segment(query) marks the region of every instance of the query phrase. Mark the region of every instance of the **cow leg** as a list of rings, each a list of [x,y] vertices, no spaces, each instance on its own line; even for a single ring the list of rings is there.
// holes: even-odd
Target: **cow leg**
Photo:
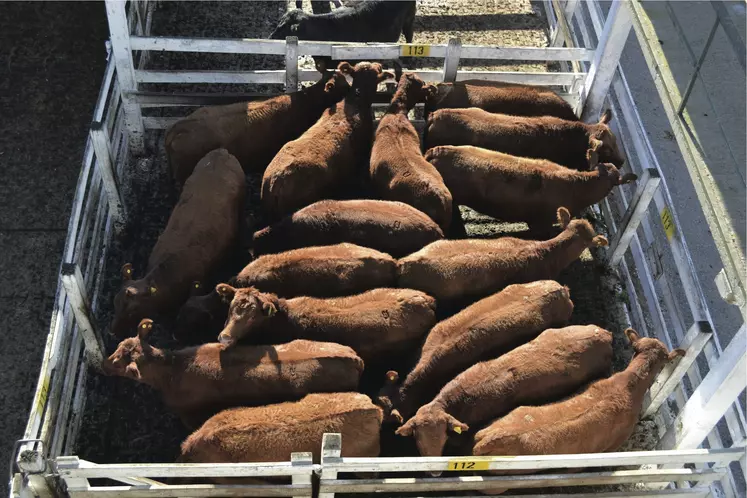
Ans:
[[[403,24],[402,33],[404,36],[407,43],[412,43],[414,34],[414,28],[415,10],[414,8],[411,13],[409,12]]]
[[[325,14],[331,12],[331,8],[329,0],[324,0],[322,1],[316,0],[311,1],[312,10],[314,14]]]
[[[452,207],[452,219],[448,229],[447,238],[452,239],[465,239],[468,237],[460,209],[458,204],[454,203]]]

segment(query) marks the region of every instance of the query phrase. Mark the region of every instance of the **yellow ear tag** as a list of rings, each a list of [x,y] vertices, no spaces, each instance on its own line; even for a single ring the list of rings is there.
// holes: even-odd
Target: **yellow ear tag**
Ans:
[[[268,316],[271,317],[276,313],[276,311],[274,307],[270,307],[268,311]]]
[[[149,289],[151,295],[152,295],[156,294],[157,290],[156,287],[151,286]]]
[[[457,426],[456,425],[453,429],[454,432],[461,435],[462,431],[461,427]]]
[[[201,288],[200,287],[200,284],[199,283],[195,283],[194,287],[197,289]]]

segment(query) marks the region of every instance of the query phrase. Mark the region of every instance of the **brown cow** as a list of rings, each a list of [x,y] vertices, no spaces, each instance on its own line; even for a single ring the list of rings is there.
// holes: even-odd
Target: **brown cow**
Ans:
[[[443,238],[443,233],[436,223],[423,213],[409,205],[399,202],[372,200],[357,200],[337,201],[328,200],[318,202],[306,207],[270,226],[255,232],[253,239],[255,254],[273,253],[306,246],[329,245],[344,242],[348,242],[375,249],[397,257],[412,253],[432,242]]]
[[[365,362],[402,349],[418,341],[435,323],[435,300],[422,292],[406,289],[376,289],[352,296],[324,299],[308,297],[300,297],[286,300],[269,293],[262,293],[253,288],[236,289],[226,284],[219,284],[216,289],[222,296],[232,300],[225,329],[219,334],[219,342],[230,346],[245,336],[251,334],[287,334],[291,337],[335,342],[352,347]]]
[[[382,118],[377,128],[370,160],[370,176],[380,197],[384,199],[404,202],[413,206],[428,215],[445,231],[451,221],[452,203],[451,195],[438,171],[424,159],[421,150],[419,135],[406,115],[418,102],[422,102],[435,92],[435,87],[426,84],[415,75],[405,74],[401,78],[396,92],[386,113]]]
[[[553,224],[559,207],[564,206],[574,215],[578,215],[582,209],[601,201],[617,186],[637,180],[637,175],[629,173],[622,176],[612,163],[598,163],[597,149],[602,143],[594,139],[587,155],[590,164],[597,167],[591,171],[577,171],[546,160],[520,157],[471,146],[441,146],[430,149],[424,157],[436,167],[444,179],[456,203],[466,205],[480,212],[504,221],[525,221],[532,227],[546,227]]]
[[[421,456],[441,456],[444,445],[450,432],[460,433],[469,430],[469,424],[483,423],[503,414],[522,404],[544,403],[562,398],[590,381],[608,374],[612,360],[612,333],[593,325],[546,330],[535,339],[496,359],[476,364],[463,372],[446,385],[432,401],[418,410],[416,414],[396,431],[398,435],[415,437]]]
[[[479,361],[495,357],[532,339],[549,327],[565,325],[570,318],[573,308],[568,289],[555,281],[545,280],[526,284],[510,285],[502,291],[479,301],[451,317],[437,324],[429,333],[423,345],[416,365],[403,382],[395,399],[390,402],[396,409],[392,416],[400,421],[411,417],[420,406],[432,399],[445,384],[459,373]]]
[[[677,348],[670,353],[661,341],[651,338],[640,338],[634,330],[628,328],[625,332],[636,352],[627,369],[590,385],[575,395],[561,401],[543,406],[520,406],[476,434],[473,454],[478,455],[526,455],[598,453],[617,450],[632,434],[641,412],[644,396],[658,374],[668,362],[685,355],[685,351]]]
[[[564,208],[559,208],[557,213],[562,232],[554,238],[544,241],[525,240],[509,237],[479,240],[444,240],[435,242],[398,261],[398,286],[422,290],[440,301],[467,299],[475,300],[496,292],[510,284],[556,278],[560,271],[576,260],[585,249],[591,246],[602,246],[607,244],[607,239],[601,235],[596,235],[590,223],[582,219],[571,219],[570,213]]]
[[[521,116],[553,116],[571,121],[579,120],[571,106],[562,98],[548,88],[536,86],[476,80],[468,80],[452,83],[438,83],[437,88],[438,94],[426,102],[426,107],[429,112],[445,108],[464,108],[477,107],[489,112]]]
[[[185,423],[198,423],[220,410],[235,406],[255,405],[299,399],[312,392],[356,391],[364,363],[351,348],[332,343],[297,340],[284,344],[269,346],[238,346],[231,349],[216,343],[172,351],[158,349],[148,343],[148,336],[152,327],[152,321],[144,318],[138,327],[138,336],[124,340],[104,363],[104,369],[108,374],[127,377],[146,384],[159,391],[167,405],[181,416]]]
[[[124,281],[122,288],[114,299],[115,315],[112,325],[112,332],[120,338],[135,329],[135,325],[143,318],[166,312],[174,312],[189,296],[192,282],[204,280],[233,248],[238,236],[240,211],[243,207],[245,192],[245,176],[237,160],[224,149],[217,149],[207,154],[196,166],[194,172],[184,185],[178,204],[174,207],[166,227],[156,243],[150,255],[145,277],[133,281],[133,268],[127,263],[122,270]]]
[[[317,122],[297,139],[284,145],[264,172],[261,196],[264,209],[274,219],[291,213],[305,206],[329,197],[353,178],[358,166],[367,163],[371,147],[371,139],[373,132],[373,114],[371,106],[378,83],[395,76],[390,72],[382,70],[381,64],[362,62],[353,67],[345,61],[338,68],[340,72],[352,77],[352,85],[343,101],[325,111]]]
[[[341,243],[334,245],[307,247],[259,257],[244,268],[235,279],[237,287],[255,287],[260,291],[273,293],[286,298],[299,296],[330,297],[356,294],[371,289],[383,287],[394,287],[396,280],[396,261],[389,255],[375,250],[348,243]]]
[[[340,101],[349,88],[343,74],[324,75],[316,84],[298,91],[257,102],[247,102],[201,108],[174,124],[166,134],[165,145],[174,177],[179,184],[183,184],[192,172],[199,159],[213,149],[224,148],[235,155],[246,172],[263,172],[267,165],[285,143],[298,137],[315,122],[326,108]]]
[[[224,326],[228,312],[228,303],[212,288],[206,293],[201,282],[194,282],[192,286],[192,292],[190,297],[179,310],[173,332],[174,338],[181,342],[194,343],[200,343],[209,342]]]
[[[597,150],[600,162],[615,164],[619,169],[624,163],[624,159],[617,145],[616,138],[608,126],[612,116],[609,110],[604,113],[599,123],[587,124],[580,121],[569,121],[550,116],[528,117],[492,113],[476,108],[467,109],[443,109],[433,112],[428,118],[425,140],[427,148],[442,145],[472,145],[524,157],[543,158],[573,169],[590,170],[586,154],[593,141],[599,141],[603,144]]]
[[[341,433],[343,442],[341,456],[346,457],[378,457],[380,450],[379,441],[382,418],[381,409],[374,405],[366,395],[355,393],[328,393],[324,394],[309,394],[300,401],[245,408],[236,408],[219,413],[208,420],[182,443],[180,462],[191,463],[289,462],[292,452],[311,452],[315,463],[319,464],[323,433]]]

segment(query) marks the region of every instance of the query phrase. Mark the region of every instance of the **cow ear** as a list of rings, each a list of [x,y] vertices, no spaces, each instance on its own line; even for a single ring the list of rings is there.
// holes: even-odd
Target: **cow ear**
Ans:
[[[133,267],[131,263],[127,263],[122,266],[121,270],[121,274],[124,281],[128,281],[133,279]]]
[[[625,335],[628,339],[632,346],[633,345],[640,340],[640,336],[639,335],[635,330],[631,328],[627,328],[624,332]]]
[[[395,74],[391,71],[387,70],[388,71],[383,71],[378,75],[377,80],[380,83],[387,80],[396,78]]]
[[[146,342],[152,329],[153,323],[152,319],[144,318],[139,323],[137,331],[137,335],[141,342]]]
[[[277,313],[277,309],[274,303],[268,301],[264,301],[262,305],[262,309],[264,314],[269,317],[273,316]]]
[[[344,74],[348,75],[352,75],[354,71],[353,72],[353,68],[350,63],[346,62],[342,62],[338,65],[337,70]]]
[[[393,384],[397,383],[399,379],[399,373],[393,370],[391,370],[386,373],[386,379],[387,383],[392,384]]]
[[[336,84],[335,83],[334,79],[330,79],[325,85],[324,90],[326,93],[330,92],[334,89]]]
[[[430,85],[430,84],[425,86],[424,91],[425,89],[426,100],[429,100],[435,98],[438,94],[438,88],[434,85]]]
[[[229,285],[224,283],[216,285],[216,292],[222,297],[228,299],[233,299],[236,292],[236,289]]]
[[[606,109],[600,119],[599,123],[602,124],[606,125],[610,122],[612,118],[611,109]]]
[[[413,435],[413,419],[410,419],[408,422],[398,428],[394,433],[400,436],[408,437]]]
[[[136,380],[140,380],[141,379],[141,375],[138,368],[137,364],[134,362],[132,362],[126,366],[125,371],[125,375]]]
[[[634,182],[638,179],[637,175],[632,173],[627,173],[620,178],[620,185]]]
[[[125,296],[130,297],[132,297],[138,295],[138,291],[136,287],[130,286],[129,286],[125,288]]]
[[[603,247],[608,245],[608,241],[607,238],[601,235],[597,235],[592,238],[592,244],[597,247]]]
[[[448,424],[451,431],[457,434],[461,434],[469,430],[469,426],[453,417],[450,417]]]
[[[668,356],[668,361],[671,361],[678,357],[683,357],[686,355],[686,351],[684,349],[678,348],[670,352]]]
[[[571,220],[571,216],[569,210],[564,207],[560,207],[557,211],[557,216],[560,227],[564,229],[567,227]]]

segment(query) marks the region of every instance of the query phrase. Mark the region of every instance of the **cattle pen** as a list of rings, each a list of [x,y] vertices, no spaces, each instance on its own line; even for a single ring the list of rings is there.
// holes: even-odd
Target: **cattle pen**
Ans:
[[[745,452],[745,414],[737,399],[745,388],[745,325],[726,346],[719,343],[682,229],[668,189],[618,61],[628,36],[637,36],[645,52],[651,52],[647,19],[640,1],[616,0],[606,6],[595,0],[548,0],[538,3],[549,26],[548,47],[468,46],[455,37],[442,44],[372,44],[254,39],[185,38],[152,36],[156,0],[105,1],[110,30],[109,60],[95,109],[74,199],[51,323],[36,391],[24,437],[17,442],[11,466],[11,496],[315,496],[330,498],[337,493],[381,493],[392,495],[468,496],[492,488],[511,488],[507,495],[628,497],[647,496],[744,496],[740,486],[747,472]],[[132,172],[145,173],[159,161],[147,155],[158,132],[195,107],[264,97],[281,84],[289,93],[320,74],[299,64],[299,56],[329,56],[336,60],[416,58],[421,55],[442,62],[441,70],[414,68],[413,72],[428,82],[480,79],[555,87],[584,120],[595,121],[605,108],[613,110],[612,126],[624,149],[627,170],[638,174],[638,182],[592,208],[599,224],[605,226],[611,244],[598,252],[614,289],[622,298],[623,319],[644,335],[661,339],[669,348],[682,347],[688,354],[661,373],[651,390],[642,415],[656,421],[654,450],[611,453],[506,457],[403,457],[349,458],[339,456],[344,443],[339,434],[325,434],[319,463],[313,463],[310,453],[296,453],[286,462],[213,464],[159,463],[98,463],[75,456],[89,406],[102,400],[90,397],[87,387],[105,353],[102,323],[96,313],[109,298],[111,253],[123,244],[118,240],[136,220],[128,196],[147,191],[147,181],[132,182]],[[166,69],[150,64],[158,55],[182,52],[191,55],[218,54],[273,56],[283,60],[284,69]],[[556,71],[461,70],[466,59],[551,62]],[[647,251],[654,247],[673,262],[678,274],[657,275]],[[210,484],[209,478],[286,478],[286,484]],[[681,314],[674,300],[684,294],[689,310]],[[253,92],[224,93],[225,86],[250,87]],[[521,471],[508,475],[487,475],[488,471]],[[190,93],[173,91],[186,85],[198,88]],[[442,477],[423,477],[428,472],[446,472]]]

